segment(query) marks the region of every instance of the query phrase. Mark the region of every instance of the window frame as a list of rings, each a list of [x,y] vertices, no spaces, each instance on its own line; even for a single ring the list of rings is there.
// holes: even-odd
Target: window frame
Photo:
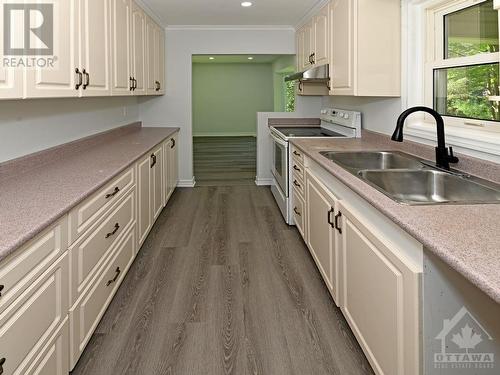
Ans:
[[[485,53],[464,57],[458,57],[445,59],[445,43],[444,16],[487,1],[489,0],[445,0],[432,5],[426,9],[426,23],[425,28],[426,36],[425,51],[424,78],[425,104],[434,109],[434,74],[436,69],[460,67],[496,63],[500,63],[499,53]],[[481,130],[488,132],[500,133],[500,122],[460,117],[444,116],[445,126],[450,127],[468,129]],[[431,116],[425,115],[424,122],[432,122]]]

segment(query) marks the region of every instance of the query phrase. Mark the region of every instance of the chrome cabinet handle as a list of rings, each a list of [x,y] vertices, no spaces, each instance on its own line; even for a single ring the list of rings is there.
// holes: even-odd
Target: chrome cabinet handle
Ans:
[[[115,283],[119,276],[121,272],[120,267],[117,267],[116,271],[115,272],[115,277],[107,282],[106,286],[110,286],[111,284]]]
[[[294,211],[296,215],[301,216],[301,213],[298,211],[297,207],[294,207]]]
[[[120,228],[120,227],[119,223],[116,223],[114,227],[114,230],[111,232],[106,234],[105,238],[107,239],[116,234],[117,232]]]
[[[83,83],[83,75],[77,67],[75,70],[75,72],[78,76],[78,82],[75,86],[75,89],[78,90],[79,90]]]
[[[340,235],[341,233],[342,235],[342,229],[339,224],[339,220],[342,216],[342,214],[340,211],[335,217],[335,229],[337,229]]]
[[[111,193],[106,194],[105,199],[108,199],[115,196],[119,191],[120,193],[120,189],[119,187],[115,187],[114,191]]]

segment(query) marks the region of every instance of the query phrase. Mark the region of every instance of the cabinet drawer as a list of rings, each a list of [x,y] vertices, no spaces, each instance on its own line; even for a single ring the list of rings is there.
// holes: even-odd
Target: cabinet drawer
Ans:
[[[135,218],[135,190],[133,189],[113,208],[102,223],[89,233],[82,237],[70,248],[71,278],[71,303],[74,303],[87,285],[89,280],[93,277],[100,266],[104,263],[112,248],[134,222]]]
[[[86,200],[70,212],[69,217],[69,243],[71,244],[77,240],[81,235],[101,218],[103,213],[107,209],[122,196],[124,195],[129,188],[135,184],[135,179],[134,168],[130,168],[91,197]]]
[[[302,151],[298,149],[294,146],[292,146],[292,158],[293,162],[297,162],[303,165],[304,163],[304,155]]]
[[[294,175],[291,182],[293,189],[295,189],[303,196],[305,196],[305,185],[303,180],[299,177]]]
[[[305,238],[305,225],[306,225],[305,221],[306,215],[305,204],[304,200],[300,194],[298,193],[297,189],[293,189],[293,215],[296,226],[303,238]]]
[[[17,250],[14,254],[2,262],[0,266],[0,301],[0,315],[17,298],[52,264],[67,250],[67,217],[65,217],[57,223],[40,234],[21,249]]]
[[[305,168],[304,168],[302,163],[298,162],[298,160],[292,160],[293,179],[294,178],[301,179],[299,180],[305,181]]]
[[[69,312],[70,320],[70,365],[71,369],[74,367],[111,300],[132,262],[134,258],[136,241],[135,234],[135,226],[133,226],[124,237],[105,266],[100,269],[95,280],[92,281],[92,286],[78,301]]]
[[[67,317],[68,305],[68,258],[66,252],[55,262],[12,303],[0,316],[0,358],[5,358],[3,369],[3,374],[29,374],[28,367],[37,362],[37,358],[56,333]]]

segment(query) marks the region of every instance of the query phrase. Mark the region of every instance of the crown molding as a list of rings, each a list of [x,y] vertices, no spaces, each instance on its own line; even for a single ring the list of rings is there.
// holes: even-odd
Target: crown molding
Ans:
[[[301,19],[295,26],[295,30],[297,30],[308,21],[316,14],[317,14],[320,9],[327,5],[330,1],[331,0],[319,0]]]
[[[148,4],[146,4],[144,0],[134,0],[147,14],[150,17],[157,23],[161,26],[165,28],[167,24],[164,20],[160,18]]]
[[[268,30],[282,30],[293,31],[296,29],[290,25],[171,25],[166,27],[167,30]]]

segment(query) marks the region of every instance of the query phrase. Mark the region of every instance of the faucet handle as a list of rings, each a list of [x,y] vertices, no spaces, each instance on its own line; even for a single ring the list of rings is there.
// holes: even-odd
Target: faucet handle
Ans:
[[[459,161],[459,160],[455,155],[454,157],[453,147],[449,147],[449,162],[452,163],[458,163]]]

